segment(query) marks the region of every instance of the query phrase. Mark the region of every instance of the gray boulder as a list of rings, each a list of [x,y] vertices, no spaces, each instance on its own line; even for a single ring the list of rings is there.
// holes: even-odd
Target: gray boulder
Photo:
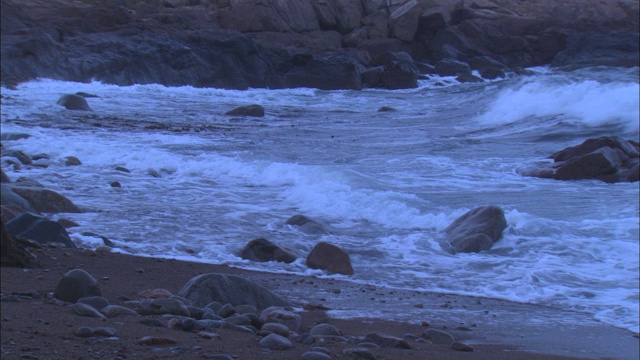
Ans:
[[[240,256],[244,259],[260,262],[276,261],[281,262],[290,263],[296,260],[297,256],[290,250],[283,248],[264,238],[258,238],[247,243],[241,251]]]
[[[496,206],[485,206],[472,209],[457,219],[444,230],[446,237],[446,241],[445,248],[452,253],[467,252],[478,252],[489,249],[501,238],[503,230],[508,226],[502,209]]]
[[[154,315],[169,314],[181,316],[190,317],[191,315],[187,306],[183,303],[175,299],[167,298],[161,298],[159,299],[146,299],[140,302],[139,307],[139,313],[142,315]]]
[[[62,195],[54,191],[36,187],[24,187],[14,186],[9,189],[26,200],[30,204],[32,209],[38,212],[53,213],[81,213],[80,209],[68,199]]]
[[[319,222],[303,215],[295,215],[286,220],[285,224],[298,227],[302,232],[309,234],[328,234],[333,233]]]
[[[79,110],[92,111],[88,104],[85,98],[82,96],[74,94],[64,94],[57,102],[57,104],[63,106],[69,110]]]
[[[312,250],[309,254],[306,261],[307,266],[313,269],[319,269],[324,270],[330,273],[335,273],[347,275],[353,275],[354,272],[351,263],[349,255],[337,246],[324,242],[319,242]]]
[[[48,219],[44,217],[25,212],[17,216],[6,224],[7,231],[13,236],[17,238],[22,238],[32,240],[42,244],[53,242],[64,244],[68,248],[77,248],[70,238],[68,233],[62,224]]]
[[[68,302],[74,303],[81,298],[91,296],[102,296],[97,280],[84,270],[78,269],[74,269],[69,271],[68,271],[58,283],[54,291],[53,297]]]
[[[223,304],[242,305],[252,305],[259,309],[263,309],[273,306],[290,306],[288,302],[261,286],[247,279],[238,276],[214,273],[200,275],[193,278],[178,292],[178,295],[191,301],[195,307],[204,307],[208,304],[215,301]]]

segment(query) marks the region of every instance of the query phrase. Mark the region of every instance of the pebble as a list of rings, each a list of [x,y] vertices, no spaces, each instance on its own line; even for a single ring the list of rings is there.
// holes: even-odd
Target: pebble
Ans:
[[[201,337],[207,339],[221,339],[221,336],[216,333],[205,331],[201,331],[197,334]]]
[[[93,331],[91,328],[87,327],[79,327],[74,333],[75,335],[79,337],[89,337],[93,336]]]
[[[260,334],[264,336],[269,335],[267,334],[273,333],[281,336],[288,337],[290,332],[289,328],[286,326],[282,324],[278,323],[267,323],[262,326]]]
[[[236,360],[236,358],[229,355],[223,354],[203,354],[202,357],[209,360]]]
[[[275,334],[270,334],[262,339],[260,342],[260,346],[267,348],[271,350],[285,350],[294,347],[289,339],[279,335]]]
[[[290,330],[294,332],[298,332],[300,327],[301,321],[300,315],[294,313],[283,308],[274,306],[275,307],[270,307],[262,311],[260,318],[266,323],[270,322],[274,322],[281,323],[287,326]]]
[[[139,345],[148,345],[152,346],[163,345],[177,344],[177,341],[174,339],[166,337],[161,337],[145,336],[137,341],[138,346]]]

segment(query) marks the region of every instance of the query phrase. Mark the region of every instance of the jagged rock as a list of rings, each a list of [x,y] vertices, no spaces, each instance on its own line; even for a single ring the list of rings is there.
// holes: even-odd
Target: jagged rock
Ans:
[[[65,165],[68,166],[77,166],[82,164],[81,162],[77,157],[73,156],[68,156],[66,157],[65,158]]]
[[[259,309],[263,309],[273,306],[289,306],[288,302],[259,285],[249,280],[238,276],[215,273],[210,273],[197,276],[191,279],[177,294],[192,302],[194,306],[205,307],[211,302],[228,303],[235,306],[248,304],[254,306]]]
[[[595,179],[610,183],[621,182],[633,182],[638,181],[639,157],[639,146],[636,142],[616,137],[601,137],[586,140],[582,144],[564,149],[550,156],[554,161],[553,166],[524,171],[525,175],[562,180],[572,180]]]
[[[86,100],[83,96],[72,94],[64,94],[57,102],[57,104],[63,106],[69,110],[79,110],[92,111],[88,104]]]
[[[90,274],[83,270],[79,269],[74,269],[69,271],[68,271],[58,283],[53,293],[53,297],[60,300],[75,303],[78,299],[89,296],[102,296],[102,294],[97,281]]]
[[[293,252],[287,249],[283,248],[264,238],[258,238],[251,241],[245,245],[245,247],[241,250],[240,255],[243,259],[260,262],[276,261],[281,262],[290,263],[296,260],[297,258]]]
[[[77,303],[69,305],[69,308],[75,313],[80,316],[91,317],[95,317],[103,319],[105,319],[105,316],[92,306],[87,304],[81,303]]]
[[[331,273],[335,273],[347,275],[352,275],[354,272],[351,263],[349,255],[341,249],[334,245],[325,242],[321,242],[315,245],[309,254],[306,262],[309,267],[313,269],[321,269]]]
[[[502,233],[507,225],[503,210],[496,206],[485,206],[472,209],[457,219],[444,230],[446,237],[446,242],[445,249],[453,253],[464,252],[478,252],[490,249],[496,241],[502,237]]]
[[[61,243],[68,248],[76,248],[76,246],[72,241],[63,225],[57,222],[48,219],[44,217],[25,212],[19,215],[15,218],[7,223],[6,227],[8,231],[12,236],[31,240],[43,244],[53,242]]]
[[[309,334],[315,336],[342,336],[342,332],[337,328],[333,325],[326,323],[322,323],[314,326],[309,330]]]

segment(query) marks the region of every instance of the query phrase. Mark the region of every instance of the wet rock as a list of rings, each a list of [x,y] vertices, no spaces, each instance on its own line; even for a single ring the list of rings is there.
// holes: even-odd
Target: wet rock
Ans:
[[[241,106],[233,109],[225,113],[225,115],[236,116],[261,117],[265,117],[265,110],[261,105],[253,104],[254,105]]]
[[[573,34],[568,37],[566,48],[556,55],[551,62],[551,67],[567,70],[574,70],[580,68],[596,66],[637,67],[640,60],[639,51],[639,35],[637,31],[626,32],[622,31],[602,32],[604,31],[589,31],[587,32]]]
[[[306,263],[309,268],[325,270],[329,273],[335,273],[347,275],[352,275],[354,272],[351,263],[349,255],[341,249],[334,245],[324,242],[320,242],[314,247],[307,257]]]
[[[0,169],[0,182],[3,183],[11,183],[11,181],[10,179],[2,169]]]
[[[290,306],[288,302],[261,286],[247,279],[238,276],[215,273],[198,275],[191,279],[177,294],[192,302],[194,306],[205,307],[211,302],[228,303],[234,306],[243,305],[252,305],[259,309],[263,309],[273,306]]]
[[[478,252],[490,249],[497,240],[501,239],[503,230],[508,226],[502,209],[495,206],[485,206],[473,209],[463,215],[457,219],[445,229],[446,239],[445,249],[453,253],[464,252]]]
[[[89,296],[102,296],[102,294],[97,281],[90,274],[83,270],[79,269],[74,269],[69,271],[68,271],[58,283],[53,293],[53,297],[60,300],[75,303],[78,299]]]
[[[57,100],[57,104],[63,106],[69,110],[79,110],[92,111],[88,104],[86,100],[83,96],[72,94],[65,94]]]
[[[79,337],[89,337],[93,336],[93,330],[89,327],[79,327],[73,334]]]
[[[47,213],[80,213],[82,211],[68,199],[60,194],[51,190],[41,188],[27,187],[20,187],[16,186],[11,188],[12,191],[26,200],[35,211]]]
[[[82,164],[80,160],[77,157],[73,156],[68,156],[66,157],[65,158],[65,165],[68,166],[78,166]]]
[[[453,335],[447,332],[442,331],[433,329],[426,329],[422,334],[422,338],[429,340],[434,344],[441,345],[451,345],[454,343],[454,339]]]
[[[381,112],[391,112],[396,111],[398,110],[394,108],[389,106],[382,106],[376,111]]]
[[[367,85],[370,87],[380,87],[390,89],[397,89],[414,88],[418,86],[417,82],[419,71],[410,55],[405,52],[393,52],[387,51],[375,55],[369,63],[369,66],[376,67],[382,66],[384,70],[379,77],[379,82],[374,84],[370,83]]]
[[[365,340],[373,343],[381,347],[395,348],[406,349],[411,349],[411,346],[406,340],[388,335],[375,332],[366,335]]]
[[[18,133],[2,132],[2,134],[0,134],[0,140],[5,141],[15,140],[26,139],[30,138],[32,136],[30,134],[22,133]]]
[[[610,183],[621,182],[631,182],[638,181],[639,147],[637,142],[615,137],[601,137],[586,140],[582,144],[567,148],[550,156],[555,161],[551,169],[543,168],[532,171],[524,175],[543,177],[550,177],[556,180],[571,180],[594,179]]]
[[[31,205],[28,201],[13,191],[13,185],[6,183],[2,183],[0,186],[1,190],[1,194],[0,199],[2,206],[9,206],[20,210],[18,214],[26,211],[37,212]]]
[[[68,248],[76,248],[65,228],[59,223],[48,219],[44,217],[35,215],[31,213],[26,212],[19,215],[7,223],[6,227],[8,231],[12,236],[31,240],[42,244],[51,243],[59,243]]]
[[[249,241],[240,252],[240,255],[243,259],[260,262],[276,261],[281,262],[290,263],[296,260],[297,257],[295,256],[293,251],[283,248],[264,238],[260,238]]]
[[[306,216],[298,214],[300,215],[295,215],[286,220],[285,224],[298,227],[302,232],[310,234],[330,234],[331,232],[323,225],[321,223]]]
[[[2,157],[12,157],[17,159],[21,164],[26,165],[31,165],[32,163],[32,159],[27,155],[23,152],[19,150],[14,150],[10,149],[6,150],[2,149]]]
[[[260,346],[266,348],[273,350],[286,350],[294,347],[291,342],[288,338],[275,334],[270,334],[260,340]]]
[[[453,59],[448,58],[438,61],[435,65],[435,70],[438,75],[443,76],[452,76],[469,75],[471,74],[471,70],[470,66],[466,63]]]
[[[115,170],[120,171],[118,172],[130,173],[132,172],[128,169],[124,167],[120,166],[117,167],[115,167]]]

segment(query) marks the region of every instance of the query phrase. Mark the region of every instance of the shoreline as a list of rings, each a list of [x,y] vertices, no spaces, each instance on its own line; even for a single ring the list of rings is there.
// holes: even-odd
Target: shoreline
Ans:
[[[439,329],[451,333],[455,339],[473,347],[473,353],[454,351],[450,347],[411,341],[412,349],[379,348],[370,350],[379,358],[422,359],[432,357],[442,359],[499,359],[503,358],[540,359],[594,358],[633,359],[638,357],[638,338],[629,331],[598,322],[585,314],[501,300],[383,288],[340,280],[238,269],[224,265],[146,257],[110,252],[44,246],[35,251],[41,267],[28,270],[2,267],[0,289],[3,297],[16,292],[37,291],[41,297],[34,299],[22,299],[16,302],[2,302],[2,358],[28,352],[34,359],[54,349],[61,354],[81,355],[90,347],[93,358],[115,358],[98,356],[95,352],[108,352],[117,347],[131,358],[155,357],[175,346],[186,348],[190,355],[185,358],[199,358],[197,349],[214,342],[216,351],[238,355],[238,359],[297,359],[314,345],[294,344],[294,349],[266,351],[260,348],[256,335],[220,329],[221,339],[203,340],[194,333],[165,328],[150,328],[137,323],[138,317],[118,317],[101,321],[72,314],[70,310],[49,303],[46,299],[64,273],[73,268],[83,269],[98,280],[103,296],[116,305],[120,296],[135,299],[138,292],[148,289],[163,288],[175,294],[192,277],[205,273],[217,272],[245,277],[263,286],[292,303],[302,318],[301,330],[321,322],[331,323],[350,336],[363,337],[374,331],[398,337],[408,333],[418,335],[426,329]],[[116,327],[119,331],[118,340],[83,339],[73,336],[73,329],[91,324]],[[140,352],[146,348],[135,343],[146,333],[158,333],[175,339],[178,343],[153,352]],[[316,345],[328,348],[333,358],[339,357],[348,344],[330,342]]]

